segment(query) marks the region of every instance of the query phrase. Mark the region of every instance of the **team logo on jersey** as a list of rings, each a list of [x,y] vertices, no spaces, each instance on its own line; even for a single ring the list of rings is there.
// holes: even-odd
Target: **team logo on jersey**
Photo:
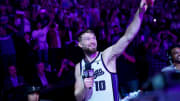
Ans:
[[[97,69],[96,71],[95,69],[94,75],[94,79],[95,79],[99,76],[103,75],[104,73],[105,72],[101,69]]]

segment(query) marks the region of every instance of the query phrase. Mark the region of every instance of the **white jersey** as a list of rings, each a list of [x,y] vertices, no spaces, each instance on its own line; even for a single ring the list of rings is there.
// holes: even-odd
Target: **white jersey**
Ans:
[[[104,63],[102,58],[102,54],[100,52],[97,57],[90,63],[91,65],[91,67],[94,71],[94,83],[92,89],[92,95],[87,99],[85,100],[88,101],[120,101],[120,98],[118,90],[118,80],[117,75],[118,74],[109,72]],[[83,77],[83,72],[85,69],[85,63],[86,63],[84,59],[80,62],[81,74]]]

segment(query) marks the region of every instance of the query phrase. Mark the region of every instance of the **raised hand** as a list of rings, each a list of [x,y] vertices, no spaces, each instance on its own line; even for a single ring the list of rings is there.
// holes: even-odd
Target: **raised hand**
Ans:
[[[156,0],[146,0],[146,1],[148,5],[149,6],[153,6],[155,1]]]
[[[146,11],[149,6],[153,6],[155,1],[156,0],[141,0],[140,7],[141,8],[142,8]]]

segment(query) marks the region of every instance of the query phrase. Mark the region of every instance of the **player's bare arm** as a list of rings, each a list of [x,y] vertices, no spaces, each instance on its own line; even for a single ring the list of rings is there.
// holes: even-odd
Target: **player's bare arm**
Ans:
[[[116,72],[115,63],[117,57],[120,56],[129,44],[134,38],[137,34],[140,28],[141,23],[143,19],[143,16],[145,12],[146,11],[148,6],[147,3],[150,1],[148,0],[141,0],[141,2],[140,6],[137,11],[133,19],[133,20],[126,30],[124,35],[116,42],[118,43],[116,43],[105,50],[103,52],[103,57],[105,64],[110,72]],[[154,0],[152,0],[151,3],[154,3]]]
[[[82,100],[86,98],[84,97],[88,96],[86,94],[89,92],[87,91],[91,89],[87,89],[89,88],[87,85],[87,87],[84,85],[89,83],[83,83],[85,82],[84,78],[83,80],[80,72],[80,63],[78,63],[75,67],[75,78],[76,80],[75,85],[75,89],[74,94],[76,98],[77,101],[84,101]],[[87,78],[87,80],[89,79],[91,78]]]

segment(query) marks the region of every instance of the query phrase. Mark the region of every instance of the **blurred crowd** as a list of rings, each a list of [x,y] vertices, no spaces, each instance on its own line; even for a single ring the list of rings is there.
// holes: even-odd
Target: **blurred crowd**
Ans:
[[[137,9],[140,0],[0,0],[0,70],[3,75],[1,78],[1,95],[4,95],[12,89],[25,84],[37,85],[46,88],[59,85],[73,86],[74,82],[74,65],[83,57],[82,53],[77,46],[77,38],[81,31],[88,29],[92,29],[95,31],[99,45],[97,50],[103,50],[107,47],[113,44],[124,34],[127,27],[132,20],[134,14]],[[118,60],[117,67],[119,75],[120,86],[122,86],[121,92],[125,94],[136,88],[136,90],[149,78],[160,72],[162,68],[170,64],[167,53],[168,48],[174,44],[180,44],[180,13],[178,13],[180,9],[180,0],[157,0],[152,8],[151,6],[144,16],[143,22],[138,35]],[[129,87],[128,90],[122,87],[130,82],[138,86]],[[12,86],[9,82],[8,78],[13,82]],[[40,80],[36,80],[39,76]]]

